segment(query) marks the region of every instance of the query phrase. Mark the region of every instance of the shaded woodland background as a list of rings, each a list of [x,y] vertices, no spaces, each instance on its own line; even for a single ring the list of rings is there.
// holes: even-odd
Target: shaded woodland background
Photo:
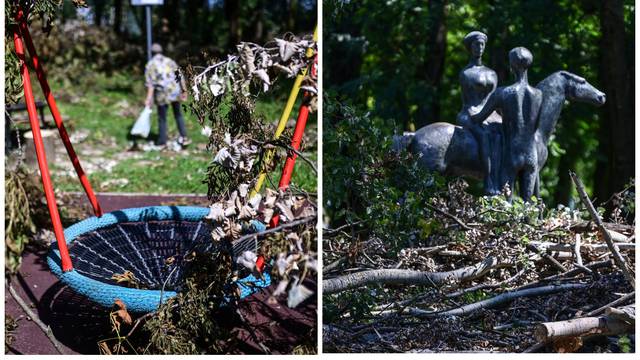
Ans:
[[[202,182],[212,155],[205,151],[208,137],[202,134],[197,117],[188,109],[190,101],[184,103],[187,131],[193,143],[188,151],[159,155],[156,151],[126,152],[134,143],[128,132],[143,108],[145,92],[143,70],[147,61],[146,48],[145,7],[131,6],[131,0],[8,0],[5,5],[5,95],[7,104],[24,102],[19,62],[13,48],[14,17],[19,4],[30,9],[30,31],[68,129],[83,135],[74,144],[81,155],[83,164],[90,174],[90,179],[99,191],[167,193],[207,193],[207,185]],[[291,34],[302,36],[312,33],[316,24],[317,14],[316,0],[251,0],[247,1],[217,0],[165,0],[164,5],[151,7],[153,40],[162,44],[166,55],[172,58],[189,74],[188,64],[195,73],[203,70],[204,66],[237,52],[236,45],[243,40],[263,45],[277,38],[286,38]],[[260,94],[257,104],[257,114],[272,122],[279,118],[294,80],[282,76],[266,93]],[[21,136],[30,129],[25,111],[12,113],[5,141],[20,155]],[[69,162],[65,159],[52,165],[56,188],[65,191],[81,191],[76,177],[64,169]],[[309,167],[299,166],[293,180],[301,186],[316,189],[316,176]],[[307,134],[312,134],[309,144],[316,144],[315,114],[311,114]],[[155,116],[149,141],[158,136]],[[169,119],[169,134],[177,134],[174,121]],[[36,100],[43,100],[41,89],[35,87]],[[310,157],[315,160],[315,146],[309,145]]]
[[[473,30],[481,30],[489,36],[483,62],[498,73],[500,86],[513,81],[508,68],[508,51],[515,46],[525,46],[533,52],[534,62],[529,74],[530,83],[535,84],[553,72],[564,69],[576,73],[607,94],[607,103],[601,109],[575,103],[565,107],[550,149],[550,157],[542,175],[543,197],[547,205],[569,204],[574,191],[567,171],[576,170],[593,194],[596,202],[603,202],[625,187],[634,176],[634,26],[635,6],[632,0],[533,0],[525,1],[481,0],[472,2],[451,0],[362,1],[332,0],[324,3],[323,25],[324,61],[324,91],[339,102],[366,109],[372,118],[395,120],[395,131],[412,130],[436,121],[454,122],[461,105],[458,72],[468,63],[468,55],[462,43],[464,35]],[[332,119],[325,117],[325,128],[332,125]]]
[[[315,0],[281,0],[277,1],[259,0],[240,1],[236,0],[165,0],[163,6],[152,6],[153,39],[164,45],[169,55],[198,56],[202,50],[211,55],[219,56],[235,49],[235,45],[242,41],[247,41],[262,44],[286,32],[298,33],[313,31],[317,15]],[[110,28],[125,41],[138,43],[145,47],[145,11],[143,6],[132,6],[130,0],[87,0],[89,15],[94,25],[99,27]],[[77,17],[76,9],[71,2],[65,2],[62,12],[62,24]]]
[[[146,61],[146,23],[144,6],[132,6],[130,0],[75,0],[71,1],[55,0],[28,0],[34,7],[35,17],[30,17],[33,37],[39,39],[46,36],[46,41],[38,42],[39,54],[48,66],[50,78],[78,84],[92,75],[88,70],[110,75],[116,72],[125,72],[136,76],[141,74]],[[190,64],[203,64],[213,58],[221,58],[236,50],[234,46],[243,40],[262,44],[290,33],[298,35],[312,32],[316,23],[317,13],[316,0],[280,0],[276,1],[258,0],[239,1],[235,0],[165,0],[162,6],[151,6],[153,41],[163,45],[165,54],[183,66]],[[21,85],[15,84],[19,91],[12,91],[14,81],[19,83],[17,61],[12,59],[11,18],[4,18],[7,40],[5,46],[8,59],[5,63],[5,81],[10,84],[5,92],[9,101],[16,102],[13,92],[20,96]],[[5,3],[5,13],[13,14],[12,5],[24,1],[11,0]]]

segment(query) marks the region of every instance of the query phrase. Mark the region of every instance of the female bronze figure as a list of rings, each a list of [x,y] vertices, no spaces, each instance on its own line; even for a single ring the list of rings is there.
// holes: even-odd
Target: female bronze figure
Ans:
[[[494,194],[499,192],[497,168],[499,168],[500,152],[499,144],[495,144],[490,138],[490,127],[482,123],[478,124],[468,121],[468,115],[478,113],[484,106],[490,95],[495,91],[498,81],[497,74],[491,69],[482,64],[482,58],[487,40],[487,35],[479,31],[472,31],[464,37],[463,42],[470,55],[469,64],[460,72],[459,79],[462,91],[462,108],[457,117],[457,124],[470,130],[476,139],[479,146],[481,164],[484,176],[484,189],[486,194]],[[486,122],[500,122],[500,116],[494,112]]]

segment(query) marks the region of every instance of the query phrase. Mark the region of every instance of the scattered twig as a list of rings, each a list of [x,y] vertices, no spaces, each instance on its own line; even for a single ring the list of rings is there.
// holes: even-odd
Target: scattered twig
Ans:
[[[599,314],[604,311],[608,308],[610,307],[614,307],[619,305],[622,304],[628,300],[636,298],[635,297],[635,291],[632,291],[632,292],[621,297],[605,305],[586,314],[583,316],[594,316]]]
[[[581,200],[587,208],[588,211],[602,233],[605,240],[613,256],[613,258],[616,264],[620,269],[631,286],[635,289],[635,279],[632,271],[628,268],[626,263],[613,241],[609,232],[605,226],[585,191],[584,186],[576,174],[570,171],[569,173],[575,185]]]
[[[22,309],[30,318],[45,334],[60,355],[64,353],[60,344],[54,336],[52,331],[50,327],[44,324],[38,317],[29,307],[25,302],[14,289],[9,281],[8,287],[10,293],[14,299],[19,305]]]
[[[142,316],[137,319],[136,320],[133,326],[129,332],[127,333],[126,338],[129,338],[133,333],[142,321],[146,320],[147,318],[151,317],[156,314],[155,312],[151,312]]]
[[[617,223],[603,222],[602,223],[608,230],[613,231],[624,234],[633,234],[636,228],[632,225],[620,224]],[[574,232],[591,232],[596,229],[595,225],[593,221],[586,221],[584,222],[578,223],[570,226],[569,229]]]
[[[323,229],[323,235],[326,236],[338,233],[346,228],[351,227],[362,224],[365,221],[360,220],[352,223],[348,223],[340,226],[336,228],[332,229],[327,228]]]
[[[574,239],[575,239],[574,248],[574,252],[576,259],[577,264],[578,264],[583,267],[583,263],[581,253],[581,235],[579,234],[575,234]]]
[[[498,283],[494,284],[481,284],[464,289],[445,295],[448,298],[453,298],[472,292],[479,290],[487,289],[491,289],[498,288],[510,283],[515,280],[522,276],[526,272],[527,268],[523,268],[517,273],[513,276]]]
[[[288,222],[273,228],[270,228],[266,230],[261,232],[248,234],[241,237],[233,241],[231,246],[236,247],[237,244],[240,244],[248,240],[256,238],[272,233],[279,232],[282,230],[294,227],[311,222],[317,219],[316,215],[307,217]]]
[[[475,230],[479,231],[481,233],[485,233],[485,232],[479,229],[474,228],[468,225],[461,220],[457,217],[449,213],[430,204],[426,203],[426,207],[432,210],[450,218],[463,228],[468,231]]]
[[[159,305],[161,305],[163,301],[163,297],[165,290],[166,285],[174,273],[178,268],[178,266],[174,266],[174,267],[165,280],[161,289],[160,296]]]

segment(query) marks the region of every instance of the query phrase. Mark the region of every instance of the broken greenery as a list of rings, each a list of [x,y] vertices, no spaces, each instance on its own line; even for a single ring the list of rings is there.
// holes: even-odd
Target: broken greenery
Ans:
[[[5,65],[5,98],[8,103],[16,103],[22,96],[22,81],[20,73],[20,69],[19,60],[14,51],[13,42],[13,29],[17,25],[16,18],[20,6],[28,15],[27,22],[30,23],[36,21],[41,25],[43,33],[48,34],[53,28],[57,14],[63,3],[63,0],[7,0],[5,3]],[[81,7],[87,7],[86,0],[72,0],[73,3],[76,8]]]
[[[306,55],[307,49],[316,50],[316,43],[308,37],[300,39],[291,36],[287,36],[263,47],[252,43],[242,43],[237,46],[238,53],[230,56],[224,61],[212,63],[201,71],[199,67],[189,66],[186,72],[191,84],[192,94],[195,100],[191,105],[191,110],[197,117],[203,127],[211,129],[208,149],[215,154],[207,172],[208,195],[216,200],[227,198],[234,189],[238,189],[243,183],[252,187],[260,171],[270,172],[282,157],[284,151],[266,164],[265,151],[272,148],[276,142],[272,141],[273,130],[262,114],[256,113],[255,104],[257,94],[268,91],[278,77],[292,78],[302,73],[311,63],[313,58]],[[317,93],[315,80],[308,75],[303,81],[302,89],[312,94]],[[284,135],[282,142],[286,144],[290,143]]]
[[[148,335],[148,346],[129,349],[122,345],[129,335],[122,338],[114,325],[117,336],[100,347],[115,353],[122,353],[130,350],[144,353],[175,354],[228,353],[233,351],[236,341],[231,329],[217,320],[239,301],[239,288],[228,285],[249,273],[262,277],[257,261],[260,257],[270,264],[264,271],[269,271],[273,282],[278,284],[268,301],[273,305],[284,299],[288,307],[295,307],[310,297],[315,291],[303,286],[303,281],[317,272],[316,235],[316,204],[309,194],[290,189],[277,191],[268,189],[262,194],[249,195],[260,172],[273,170],[276,162],[287,154],[285,150],[266,164],[265,151],[273,148],[275,142],[270,141],[273,130],[262,115],[255,112],[256,93],[269,90],[279,75],[294,77],[310,65],[311,59],[306,56],[307,47],[315,50],[316,44],[307,38],[299,39],[290,36],[263,47],[248,43],[238,44],[238,54],[230,56],[225,61],[214,63],[196,75],[196,67],[190,66],[186,72],[192,85],[192,94],[195,100],[190,106],[202,125],[211,129],[208,149],[213,154],[207,176],[208,194],[212,202],[207,218],[212,228],[212,240],[228,250],[212,254],[195,254],[184,262],[183,290],[160,306],[157,311],[146,319],[143,328]],[[285,351],[300,353],[315,352],[315,336],[311,334],[300,344],[284,344]],[[262,228],[258,223],[267,224],[275,215],[281,220],[277,228],[250,235]],[[317,93],[314,80],[308,78],[303,81],[304,90],[312,94]],[[132,286],[130,277],[126,274],[114,274],[116,280]],[[233,317],[243,322],[242,315],[235,310]],[[261,344],[264,351],[268,351],[267,347]]]
[[[325,280],[374,269],[403,269],[407,271],[444,272],[475,265],[492,258],[498,265],[480,278],[462,282],[452,280],[437,286],[372,284],[323,296],[324,349],[335,352],[442,351],[523,351],[536,342],[530,325],[541,321],[571,319],[615,300],[618,294],[631,291],[621,272],[607,261],[607,250],[598,232],[588,222],[589,214],[579,208],[560,207],[548,210],[538,200],[527,204],[516,198],[511,204],[502,197],[483,197],[470,194],[467,183],[460,179],[445,179],[439,175],[426,172],[418,166],[416,157],[406,152],[396,153],[391,150],[394,124],[337,101],[329,93],[324,100],[324,151],[334,155],[325,159],[324,166],[331,175],[324,184],[325,211],[330,225],[324,232],[323,276]],[[436,316],[439,312],[482,301],[522,288],[573,281],[584,286],[584,290],[572,290],[550,295],[517,299],[499,309],[487,308],[460,316]],[[629,242],[634,231],[633,184],[611,198],[615,209],[604,219]],[[634,263],[634,244],[628,244],[623,254],[630,264]],[[578,261],[574,254],[576,236],[580,237],[582,258]],[[562,351],[562,346],[550,344],[551,350]],[[602,351],[615,351],[614,342]],[[429,314],[428,322],[422,317],[414,314]],[[585,344],[589,351],[595,351],[593,345]],[[563,269],[574,272],[562,276]],[[602,217],[605,209],[598,209]],[[586,271],[579,267],[592,267]]]

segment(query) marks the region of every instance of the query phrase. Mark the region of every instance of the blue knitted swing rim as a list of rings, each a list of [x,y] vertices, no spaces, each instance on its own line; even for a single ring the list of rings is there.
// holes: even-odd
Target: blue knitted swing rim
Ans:
[[[177,295],[176,291],[141,289],[130,288],[105,283],[84,275],[74,269],[67,272],[62,272],[59,249],[55,241],[51,246],[47,258],[47,262],[51,270],[61,281],[75,291],[104,307],[111,308],[117,298],[123,301],[129,311],[139,313],[151,312],[157,310],[161,300],[165,301]],[[94,216],[72,225],[63,232],[69,249],[76,239],[84,234],[119,224],[132,222],[171,221],[202,221],[209,212],[209,208],[185,206],[149,206],[151,207],[132,208],[124,209],[105,214],[99,218]],[[241,293],[239,298],[244,298],[270,285],[270,276],[265,272],[262,280],[251,275],[236,281]],[[260,227],[265,228],[262,223]]]

